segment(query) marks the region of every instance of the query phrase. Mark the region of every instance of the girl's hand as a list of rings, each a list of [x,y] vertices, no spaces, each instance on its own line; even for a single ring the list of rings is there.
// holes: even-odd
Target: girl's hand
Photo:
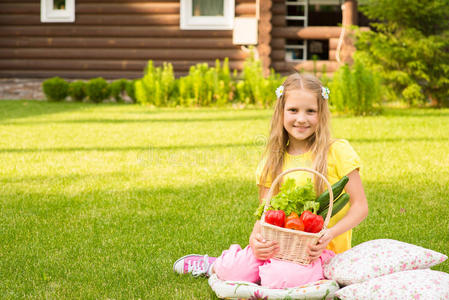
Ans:
[[[322,253],[326,248],[329,243],[334,237],[331,231],[332,230],[326,230],[325,234],[319,239],[317,244],[315,245],[309,245],[308,253],[312,262],[321,256]]]
[[[250,245],[254,254],[257,259],[262,260],[266,260],[271,258],[279,251],[279,247],[277,242],[273,241],[266,241],[262,236],[260,233],[255,233],[255,234],[251,236],[250,243]]]

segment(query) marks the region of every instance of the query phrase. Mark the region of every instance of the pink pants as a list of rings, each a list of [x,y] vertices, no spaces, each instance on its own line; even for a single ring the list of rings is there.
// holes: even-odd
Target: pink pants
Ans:
[[[281,289],[300,286],[312,282],[324,279],[323,270],[323,263],[335,255],[331,250],[324,250],[320,258],[308,265],[301,265],[276,259],[270,259],[265,261],[257,259],[254,255],[250,246],[243,249],[238,245],[234,244],[229,249],[224,251],[213,264],[214,270],[220,280],[245,281],[255,283],[259,283],[264,287]]]

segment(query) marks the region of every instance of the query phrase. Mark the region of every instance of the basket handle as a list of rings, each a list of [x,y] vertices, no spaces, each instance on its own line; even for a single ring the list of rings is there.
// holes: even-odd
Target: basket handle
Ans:
[[[278,175],[273,182],[268,192],[268,194],[265,200],[264,213],[263,211],[262,217],[262,221],[271,201],[273,195],[274,189],[277,184],[282,178],[285,175],[292,172],[301,171],[309,172],[314,174],[320,177],[326,183],[329,194],[330,199],[328,212],[324,221],[324,227],[327,227],[328,223],[329,223],[332,212],[333,206],[333,201],[334,199],[333,194],[332,187],[328,180],[320,173],[312,169],[306,168],[293,168],[285,171]]]

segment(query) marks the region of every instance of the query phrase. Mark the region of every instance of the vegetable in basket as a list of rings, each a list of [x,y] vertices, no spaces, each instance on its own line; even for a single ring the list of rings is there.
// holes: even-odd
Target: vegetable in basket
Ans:
[[[324,220],[322,216],[318,215],[315,214],[310,211],[305,211],[301,214],[300,219],[304,225],[304,231],[306,232],[315,233],[319,232],[323,228]]]
[[[341,194],[343,190],[347,183],[348,183],[349,179],[347,176],[343,176],[340,180],[332,185],[332,190],[334,199],[334,203],[335,201]],[[317,214],[321,214],[322,211],[326,210],[329,206],[330,199],[328,190],[326,190],[319,196],[318,197],[316,201],[318,201],[320,205]]]
[[[266,222],[273,225],[281,227],[284,227],[285,221],[285,215],[284,211],[280,210],[269,210],[271,211],[267,211],[265,215],[265,222]]]
[[[271,199],[270,205],[268,210],[283,210],[287,216],[293,212],[297,212],[299,213],[305,210],[310,210],[317,211],[319,207],[319,203],[315,201],[316,196],[313,184],[311,179],[307,179],[307,183],[302,186],[296,186],[295,179],[289,178],[281,185],[279,193]],[[254,214],[257,218],[261,217],[263,212],[265,203],[263,201]]]
[[[343,193],[338,199],[334,201],[333,206],[331,217],[332,217],[336,214],[349,202],[350,198],[349,194],[345,193]],[[328,207],[323,210],[320,209],[318,213],[320,215],[324,218],[327,215],[329,207]]]
[[[285,225],[284,227],[288,229],[291,229],[304,231],[304,225],[302,221],[300,219],[298,215],[294,212],[292,212],[286,219]]]

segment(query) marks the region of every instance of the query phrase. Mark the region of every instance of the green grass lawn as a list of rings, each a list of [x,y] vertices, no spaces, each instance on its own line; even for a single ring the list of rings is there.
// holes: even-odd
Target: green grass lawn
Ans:
[[[268,130],[271,111],[255,109],[155,109],[134,105],[62,103],[23,101],[0,101],[0,298],[159,299],[210,299],[214,297],[206,280],[173,274],[172,263],[180,256],[191,253],[205,253],[216,257],[232,243],[246,244],[254,221],[253,212],[258,205],[255,171]],[[449,110],[419,110],[389,109],[380,117],[335,117],[332,122],[334,136],[348,139],[364,161],[362,176],[370,207],[369,217],[354,231],[353,245],[372,239],[389,238],[404,241],[449,254]],[[449,261],[433,269],[449,272]]]

